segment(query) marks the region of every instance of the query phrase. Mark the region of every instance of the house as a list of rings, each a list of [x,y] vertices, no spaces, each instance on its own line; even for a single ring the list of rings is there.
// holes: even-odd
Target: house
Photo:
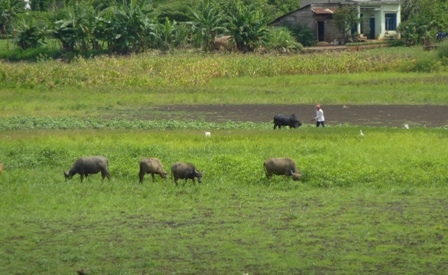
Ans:
[[[271,26],[281,26],[298,24],[307,26],[312,29],[318,41],[330,42],[335,41],[342,40],[344,36],[337,27],[333,15],[342,5],[353,5],[357,10],[360,23],[354,27],[353,31],[364,36],[369,39],[384,39],[390,37],[396,37],[400,35],[396,30],[400,23],[401,15],[401,11],[400,0],[301,0],[301,7],[297,10],[291,12],[279,18],[270,23]]]

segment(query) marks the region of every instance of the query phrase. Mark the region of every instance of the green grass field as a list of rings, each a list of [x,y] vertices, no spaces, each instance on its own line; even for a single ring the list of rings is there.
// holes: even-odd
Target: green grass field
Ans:
[[[384,71],[368,72],[363,64],[358,73],[307,74],[274,72],[282,61],[290,68],[300,61],[317,68],[323,59],[316,59],[316,64],[304,57],[262,59],[252,56],[219,56],[214,61],[207,57],[176,56],[167,58],[146,56],[139,57],[81,60],[69,64],[57,61],[42,61],[35,63],[2,63],[0,67],[0,161],[3,165],[0,181],[0,274],[75,274],[79,269],[88,274],[443,274],[448,273],[447,256],[448,221],[446,213],[448,198],[447,145],[448,135],[446,127],[436,128],[413,127],[409,130],[383,127],[363,127],[364,137],[359,136],[359,127],[351,125],[322,128],[306,126],[290,131],[273,131],[270,124],[232,122],[217,124],[200,121],[151,121],[137,119],[140,106],[183,104],[287,103],[291,104],[323,102],[327,104],[448,104],[444,71],[425,73],[407,73],[390,68],[403,68],[404,64],[396,64]],[[175,185],[172,178],[151,180],[149,174],[142,185],[138,183],[138,161],[143,157],[159,157],[167,171],[175,161],[193,162],[204,174],[203,183]],[[63,175],[79,156],[104,154],[110,161],[111,180],[102,182],[100,175],[91,175],[82,184],[78,175],[66,182]],[[268,157],[291,157],[304,177],[297,183],[279,176],[269,180],[265,177],[262,164]],[[265,70],[264,75],[250,76],[248,72],[258,61]],[[358,64],[346,56],[339,56],[345,64]],[[204,130],[213,129],[211,138],[204,138]],[[294,102],[286,101],[299,93]],[[236,77],[234,72],[246,72]]]
[[[367,129],[364,138],[358,137],[355,127],[319,129],[308,127],[300,130],[280,133],[269,130],[214,130],[212,138],[206,139],[201,130],[182,130],[128,131],[122,130],[2,131],[0,155],[4,163],[1,179],[1,241],[0,274],[70,274],[87,267],[90,274],[293,274],[427,273],[443,273],[447,270],[444,260],[447,255],[445,237],[448,229],[445,211],[447,206],[446,163],[447,135],[444,129]],[[174,161],[191,161],[205,173],[202,185],[189,183],[176,187],[171,178],[154,182],[147,176],[142,186],[138,182],[138,160],[144,156],[160,157],[167,170]],[[78,175],[66,183],[62,172],[68,169],[79,155],[105,154],[110,160],[111,180],[102,182],[100,175],[92,175],[81,184]],[[296,160],[303,179],[298,183],[277,176],[270,181],[265,178],[262,163],[267,157],[286,156]]]

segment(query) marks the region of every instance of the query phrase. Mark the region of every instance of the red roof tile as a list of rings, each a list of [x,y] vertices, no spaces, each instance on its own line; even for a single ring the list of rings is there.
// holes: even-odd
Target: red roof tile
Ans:
[[[329,14],[334,14],[334,12],[338,9],[336,8],[312,8],[312,11],[316,14],[320,15]]]

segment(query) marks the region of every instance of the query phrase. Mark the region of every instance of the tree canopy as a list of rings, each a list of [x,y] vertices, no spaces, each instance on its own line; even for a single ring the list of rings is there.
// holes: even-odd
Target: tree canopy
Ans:
[[[229,35],[238,51],[245,52],[255,51],[259,47],[280,46],[285,48],[296,47],[296,41],[312,46],[313,41],[302,34],[311,33],[304,27],[301,31],[294,30],[270,33],[269,22],[276,18],[298,8],[300,1],[290,0],[117,0],[31,0],[31,11],[23,9],[25,4],[22,0],[0,0],[0,33],[7,38],[14,36],[16,45],[22,49],[41,47],[47,38],[54,38],[59,41],[62,52],[78,52],[85,53],[92,50],[118,54],[139,53],[151,48],[169,51],[194,47],[206,52],[215,50],[214,40],[217,35]],[[428,43],[436,38],[439,32],[448,33],[448,0],[402,0],[402,20],[398,29],[403,40],[410,45]],[[343,6],[334,15],[337,26],[346,36],[350,35],[353,27],[358,21],[356,10],[353,6]]]
[[[442,32],[444,33],[448,32],[448,1],[444,0],[402,0],[402,22],[398,28],[403,38],[407,43],[411,45],[425,43],[436,39],[438,33]]]

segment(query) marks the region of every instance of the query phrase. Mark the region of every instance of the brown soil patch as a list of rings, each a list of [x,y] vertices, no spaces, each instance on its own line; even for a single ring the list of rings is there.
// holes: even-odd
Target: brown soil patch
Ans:
[[[322,105],[327,125],[347,124],[365,126],[403,127],[404,123],[410,126],[441,127],[448,125],[448,106],[418,105],[411,106],[407,105]],[[245,105],[181,105],[157,107],[152,107],[148,110],[152,118],[179,119],[201,119],[214,122],[237,121],[266,122],[271,122],[276,114],[295,114],[304,124],[311,123],[311,120],[315,114],[314,105]]]

